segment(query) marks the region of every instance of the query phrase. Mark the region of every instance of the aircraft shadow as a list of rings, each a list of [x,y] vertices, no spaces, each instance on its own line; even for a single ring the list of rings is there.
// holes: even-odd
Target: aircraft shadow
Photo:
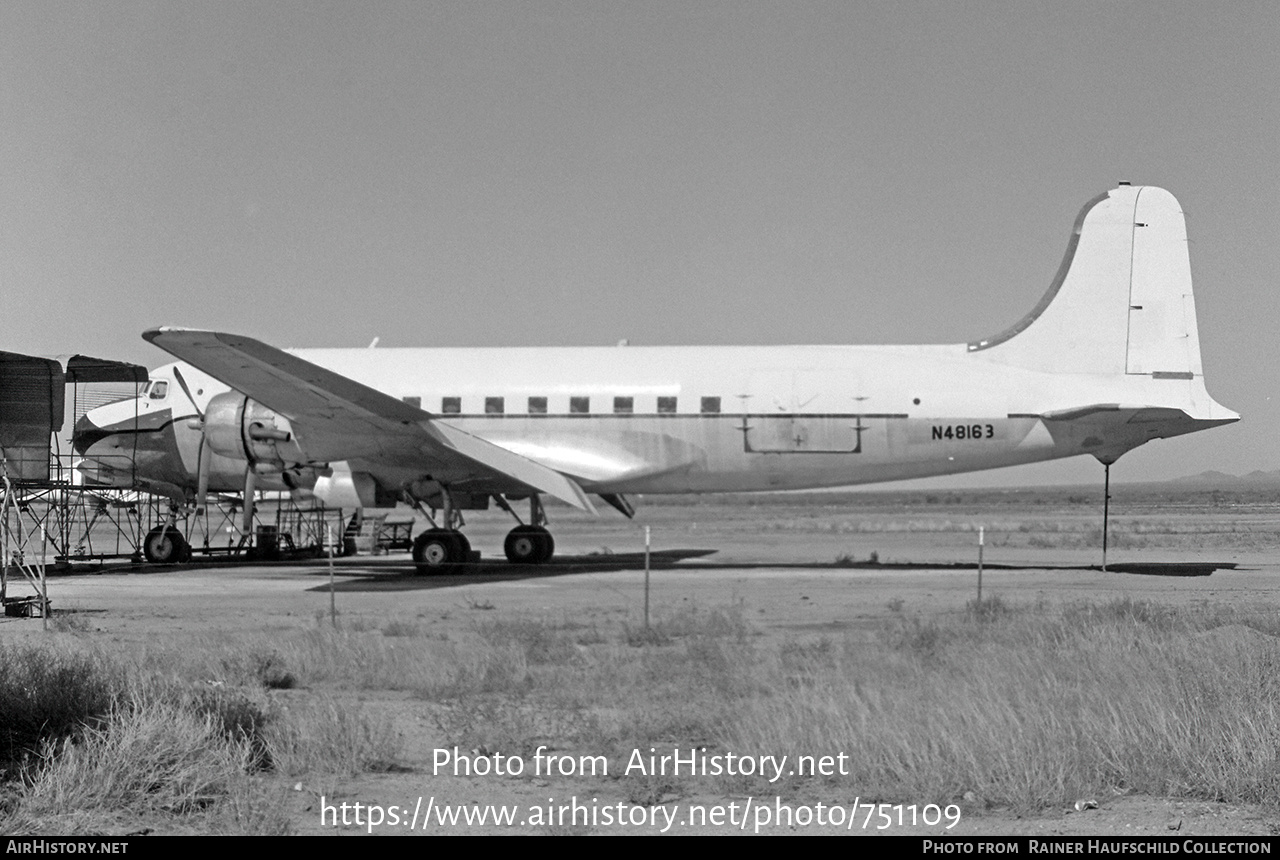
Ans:
[[[503,582],[600,572],[644,571],[644,552],[603,555],[559,556],[553,564],[523,565],[500,561],[486,561],[465,565],[460,573],[430,576],[417,575],[412,562],[367,564],[347,562],[337,566],[335,573],[344,577],[357,577],[335,583],[334,592],[399,591],[439,589],[479,582]],[[753,570],[757,569],[897,571],[923,570],[977,571],[977,562],[944,563],[898,562],[794,562],[724,563],[689,561],[707,557],[718,551],[708,549],[675,549],[650,552],[650,569],[657,571]],[[1108,564],[1107,573],[1181,577],[1207,576],[1220,569],[1236,569],[1237,563],[1203,562],[1142,562]],[[1101,565],[1008,564],[983,564],[985,570],[1015,571],[1024,570],[1100,571]],[[327,594],[328,582],[307,590]],[[315,570],[314,576],[327,576],[327,571]]]
[[[360,578],[334,584],[334,592],[345,592],[434,589],[478,582],[506,582],[595,572],[640,571],[644,570],[644,552],[631,553],[595,554],[576,556],[557,556],[554,562],[540,565],[518,564],[505,561],[484,561],[463,565],[460,572],[441,575],[418,575],[411,559],[402,563],[354,564],[349,562],[336,567],[335,573],[342,576],[354,576]],[[717,553],[712,549],[675,549],[652,551],[650,555],[650,570],[689,569],[718,569],[727,565],[701,564],[682,564],[687,559],[700,558]],[[326,583],[307,590],[315,592],[328,592],[330,586]],[[316,575],[327,575],[327,571],[315,571]]]
[[[1123,562],[1107,564],[1105,572],[1142,575],[1184,577],[1207,576],[1218,570],[1232,570],[1237,568],[1237,562]],[[899,562],[836,562],[831,564],[815,566],[871,570],[978,570],[977,562],[939,563]],[[1069,565],[1049,563],[985,563],[982,569],[1007,571],[1034,570],[1103,571],[1102,565]]]

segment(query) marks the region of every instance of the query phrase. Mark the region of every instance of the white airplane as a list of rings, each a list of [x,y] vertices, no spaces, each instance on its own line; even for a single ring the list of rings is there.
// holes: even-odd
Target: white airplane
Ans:
[[[434,524],[415,539],[414,558],[420,573],[450,570],[469,557],[458,511],[486,507],[491,499],[514,516],[508,500],[529,499],[530,518],[509,533],[504,550],[514,562],[545,562],[554,551],[540,499],[544,494],[589,511],[595,494],[630,515],[626,494],[736,492],[832,487],[971,471],[1090,453],[1107,467],[1139,444],[1237,421],[1240,416],[1213,401],[1204,386],[1183,211],[1174,197],[1162,188],[1121,185],[1089,201],[1076,219],[1064,259],[1046,294],[1028,315],[998,335],[950,345],[419,349],[279,349],[239,335],[168,327],[149,330],[142,336],[182,361],[159,369],[138,399],[92,410],[78,425],[76,448],[90,461],[133,449],[138,476],[200,500],[213,484],[306,488],[330,506],[381,506],[400,498],[416,504]]]

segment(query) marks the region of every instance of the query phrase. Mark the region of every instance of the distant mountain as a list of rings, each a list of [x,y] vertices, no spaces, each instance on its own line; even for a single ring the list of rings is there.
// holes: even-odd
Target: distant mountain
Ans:
[[[1248,484],[1252,485],[1265,484],[1275,484],[1280,485],[1280,470],[1265,471],[1261,470],[1255,470],[1242,476],[1238,476],[1214,470],[1210,470],[1193,475],[1175,479],[1169,483],[1182,484],[1194,484],[1203,485],[1210,484],[1229,485]]]

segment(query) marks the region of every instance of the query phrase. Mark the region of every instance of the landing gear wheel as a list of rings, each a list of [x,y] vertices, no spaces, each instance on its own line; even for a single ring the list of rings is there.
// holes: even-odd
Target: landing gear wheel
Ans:
[[[508,534],[504,542],[504,552],[511,563],[538,564],[548,561],[554,552],[554,541],[550,533],[543,527],[523,525],[515,528]]]
[[[422,532],[414,541],[413,550],[413,557],[418,574],[444,574],[454,572],[460,564],[466,560],[470,545],[466,538],[460,532],[436,528]]]
[[[527,530],[531,527],[520,526],[510,532],[506,537],[504,543],[504,552],[510,562],[515,563],[536,563],[541,547],[536,535]]]
[[[555,544],[553,536],[540,526],[540,539],[542,547],[537,563],[546,563],[551,560],[554,554]]]
[[[144,540],[143,549],[145,557],[149,562],[157,564],[170,564],[184,561],[189,559],[191,550],[181,533],[176,527],[168,526],[159,526],[149,531]]]
[[[455,531],[454,534],[456,545],[457,554],[456,559],[459,564],[464,564],[469,560],[471,551],[471,546],[469,541],[465,535],[459,531]]]

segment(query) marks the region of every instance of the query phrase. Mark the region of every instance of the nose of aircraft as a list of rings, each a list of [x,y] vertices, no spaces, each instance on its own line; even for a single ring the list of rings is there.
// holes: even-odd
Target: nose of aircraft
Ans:
[[[72,436],[73,449],[80,455],[92,454],[90,449],[113,436],[120,435],[130,437],[146,431],[160,430],[170,421],[169,410],[153,411],[140,411],[138,400],[130,399],[99,406],[86,412],[74,425]]]
[[[93,418],[93,413],[98,410],[91,410],[76,421],[73,429],[72,440],[72,446],[76,453],[83,456],[88,453],[93,445],[114,434],[116,430],[108,429],[99,425]]]

